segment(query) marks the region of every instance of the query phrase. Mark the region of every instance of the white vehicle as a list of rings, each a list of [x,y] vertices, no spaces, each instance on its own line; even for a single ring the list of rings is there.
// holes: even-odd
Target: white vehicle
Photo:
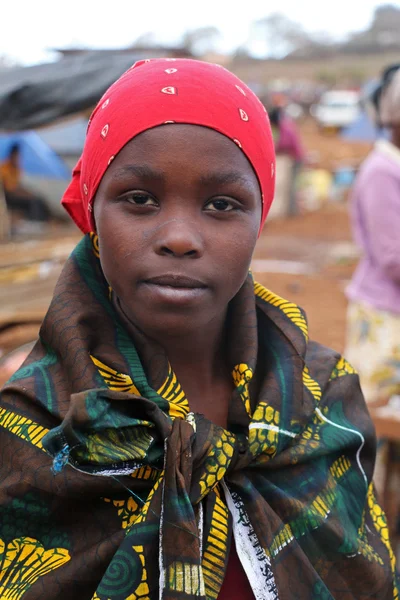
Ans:
[[[331,129],[341,129],[348,126],[355,121],[360,114],[360,96],[358,92],[344,90],[326,91],[321,97],[320,102],[312,107],[311,114],[322,128]]]

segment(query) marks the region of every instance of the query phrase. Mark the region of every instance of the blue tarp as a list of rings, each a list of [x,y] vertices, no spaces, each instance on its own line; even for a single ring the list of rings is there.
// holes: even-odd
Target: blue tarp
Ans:
[[[366,112],[363,112],[353,123],[342,131],[341,136],[344,139],[348,141],[361,142],[373,142],[378,139],[387,137],[387,132],[378,129],[375,124],[371,121]]]
[[[21,168],[23,172],[29,175],[54,179],[70,179],[71,175],[71,171],[59,156],[42,140],[38,134],[31,131],[8,134],[0,134],[0,163],[6,159],[13,144],[18,144],[21,151]]]

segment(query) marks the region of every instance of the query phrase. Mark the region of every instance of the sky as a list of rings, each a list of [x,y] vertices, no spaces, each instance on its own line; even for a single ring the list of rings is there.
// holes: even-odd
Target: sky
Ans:
[[[387,3],[391,0],[332,0],[327,2],[322,0],[280,0],[276,2],[257,0],[137,0],[67,0],[62,1],[46,0],[13,0],[2,3],[2,25],[0,39],[0,56],[6,56],[23,64],[33,64],[50,60],[55,57],[48,51],[52,48],[81,46],[99,48],[117,48],[129,45],[142,34],[154,31],[158,41],[171,44],[177,43],[185,31],[208,25],[216,26],[221,32],[219,51],[228,52],[245,43],[249,38],[251,23],[277,11],[300,23],[309,31],[326,31],[335,37],[342,38],[349,32],[362,30],[369,25],[375,7]],[[261,42],[252,44],[255,51],[261,51]]]

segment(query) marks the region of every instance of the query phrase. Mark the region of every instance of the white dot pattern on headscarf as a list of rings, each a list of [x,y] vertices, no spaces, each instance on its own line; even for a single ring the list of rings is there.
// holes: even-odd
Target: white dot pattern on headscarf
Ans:
[[[89,194],[88,193],[88,187],[86,183],[83,183],[83,190],[85,195]]]
[[[166,86],[160,90],[162,94],[171,95],[177,95],[178,89],[174,86]],[[249,122],[249,117],[245,110],[239,107],[239,112],[241,120],[245,122]],[[105,139],[108,133],[109,129],[109,125],[105,124],[101,131],[101,136]],[[175,74],[179,70],[175,68],[168,68],[163,71],[170,75]],[[235,85],[236,89],[244,96],[247,97],[247,95],[243,88],[236,84]],[[107,98],[103,103],[101,107],[103,109],[107,107],[111,99]],[[234,143],[240,148],[243,148],[241,143],[237,138],[233,138]],[[175,123],[175,121],[165,121],[164,124],[171,124]],[[114,158],[114,155],[108,160],[108,166]],[[169,58],[165,61],[171,62],[177,59]],[[151,59],[145,59],[144,62],[147,63],[151,62]],[[134,68],[135,64],[127,70],[129,71]],[[220,65],[213,65],[216,67],[223,67]],[[266,112],[265,106],[264,108],[265,112]],[[268,119],[268,113],[267,116]]]
[[[108,167],[114,159],[116,157],[113,155],[109,158],[108,163]]]
[[[167,86],[161,89],[161,91],[162,93],[170,95],[176,95],[178,91],[176,87],[171,86]]]

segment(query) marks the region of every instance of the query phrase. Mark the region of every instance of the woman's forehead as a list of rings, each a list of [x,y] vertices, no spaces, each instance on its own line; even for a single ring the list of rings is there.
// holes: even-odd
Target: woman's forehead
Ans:
[[[170,124],[149,129],[141,133],[128,142],[108,168],[110,172],[116,173],[133,164],[141,166],[139,170],[143,172],[151,166],[157,171],[157,164],[162,169],[168,170],[169,166],[179,163],[193,169],[200,166],[214,171],[218,170],[250,173],[256,177],[252,166],[242,150],[230,139],[217,131],[206,127],[189,124]]]

